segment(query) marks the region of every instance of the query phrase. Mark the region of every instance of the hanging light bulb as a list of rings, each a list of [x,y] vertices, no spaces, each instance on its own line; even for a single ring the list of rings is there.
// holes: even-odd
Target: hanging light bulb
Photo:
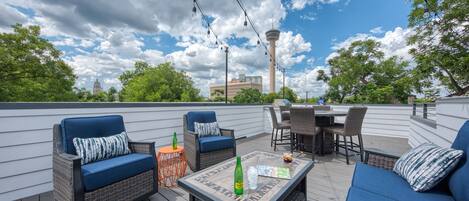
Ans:
[[[267,52],[265,52],[265,55],[267,55]]]
[[[193,3],[193,9],[192,7],[193,16],[195,16],[197,11],[196,6],[196,0],[194,0]]]
[[[218,41],[216,41],[215,45],[218,45]]]
[[[260,45],[260,41],[258,39],[257,41],[257,45]]]
[[[210,29],[208,29],[207,32],[208,35],[210,35]]]
[[[244,26],[246,27],[247,25],[247,14],[248,13],[244,12],[245,16]]]

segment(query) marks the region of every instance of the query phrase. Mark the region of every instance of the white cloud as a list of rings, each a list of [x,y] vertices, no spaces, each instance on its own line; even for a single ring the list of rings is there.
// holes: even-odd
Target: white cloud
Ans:
[[[381,37],[377,37],[369,34],[365,34],[361,33],[350,37],[343,41],[338,43],[336,43],[332,46],[332,50],[336,50],[350,46],[352,42],[361,40],[372,39],[376,40],[381,43],[380,50],[384,52],[385,57],[397,56],[407,61],[412,61],[412,57],[408,51],[412,48],[407,44],[407,40],[413,33],[413,29],[404,29],[400,27],[396,27],[393,31],[388,31]],[[326,59],[326,61],[332,58],[337,55],[334,51]]]
[[[379,34],[384,33],[384,31],[381,26],[377,27],[376,27],[370,30],[371,33],[375,34]]]
[[[292,9],[297,10],[301,10],[305,8],[306,6],[316,4],[331,4],[339,2],[339,0],[292,0],[290,6]]]

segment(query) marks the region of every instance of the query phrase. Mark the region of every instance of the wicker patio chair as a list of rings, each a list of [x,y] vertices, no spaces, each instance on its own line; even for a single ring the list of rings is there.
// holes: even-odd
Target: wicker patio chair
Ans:
[[[158,192],[157,172],[157,168],[154,142],[129,142],[129,147],[132,153],[127,155],[81,165],[81,158],[75,154],[73,144],[69,141],[76,137],[89,137],[103,134],[108,136],[114,133],[119,133],[125,130],[122,116],[112,115],[113,116],[92,117],[74,118],[64,119],[61,124],[55,124],[53,128],[53,192],[54,200],[63,201],[106,200],[143,200]],[[94,171],[90,178],[84,173],[88,173],[87,165],[92,166]],[[79,135],[85,133],[84,136],[72,136],[72,131]],[[94,187],[90,190],[93,187],[88,186],[88,182],[92,182]],[[105,168],[111,165],[111,169]]]
[[[327,105],[314,105],[313,107],[315,111],[327,111],[331,110],[331,106]]]
[[[312,160],[316,159],[315,158],[315,154],[316,136],[320,133],[321,129],[318,127],[316,127],[315,113],[313,108],[290,108],[291,128],[291,133],[297,136],[297,140],[296,147],[304,146],[304,136],[311,136],[312,142]],[[293,141],[292,140],[291,149],[292,153],[294,149]]]
[[[336,135],[336,149],[337,153],[342,154],[339,152],[339,148],[343,148],[345,151],[346,161],[349,165],[349,151],[360,154],[360,160],[363,161],[363,146],[362,133],[361,133],[363,121],[368,107],[351,107],[348,111],[344,124],[340,124],[338,123],[328,127],[324,127],[324,132],[328,132]],[[353,136],[358,136],[359,144],[353,142]],[[339,136],[343,136],[343,141],[339,140]],[[358,151],[353,148],[358,147]],[[350,142],[346,139],[349,138]]]
[[[221,136],[200,137],[194,130],[194,122],[207,123],[216,122],[216,114],[212,111],[200,111],[198,112],[190,112],[183,115],[184,145],[187,162],[192,171],[198,171],[206,168],[218,163],[236,156],[236,142],[233,129],[220,129]]]
[[[270,117],[271,115],[272,126],[271,145],[272,146],[274,146],[274,151],[276,151],[277,145],[288,145],[292,144],[290,142],[286,143],[282,142],[285,140],[291,141],[291,135],[285,135],[284,137],[284,130],[286,129],[290,129],[290,122],[287,121],[283,122],[278,122],[277,117],[275,111],[273,107],[269,107]],[[278,137],[278,133],[279,129],[281,131],[280,140]]]

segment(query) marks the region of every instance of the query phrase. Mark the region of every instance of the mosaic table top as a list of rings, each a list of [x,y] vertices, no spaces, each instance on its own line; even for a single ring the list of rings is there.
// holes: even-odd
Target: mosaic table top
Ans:
[[[239,197],[234,194],[233,187],[234,170],[236,165],[236,159],[233,158],[226,161],[187,176],[178,180],[179,185],[190,193],[198,197],[209,200],[250,200],[254,201],[275,200],[291,190],[298,181],[305,177],[314,165],[312,161],[295,158],[292,163],[284,163],[281,155],[259,151],[255,151],[245,155],[241,156],[244,180],[244,195]],[[283,179],[258,176],[257,190],[249,190],[248,186],[247,171],[250,166],[256,166],[258,165],[265,165],[277,167],[287,167],[290,171],[291,179]]]

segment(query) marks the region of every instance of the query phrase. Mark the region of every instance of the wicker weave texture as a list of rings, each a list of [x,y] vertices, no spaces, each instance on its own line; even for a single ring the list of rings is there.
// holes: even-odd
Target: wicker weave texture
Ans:
[[[91,192],[85,193],[85,201],[121,201],[134,200],[152,191],[154,183],[153,178],[157,175],[154,175],[154,171],[151,170],[113,184],[107,186]]]
[[[377,167],[382,168],[389,170],[392,170],[396,161],[399,159],[397,158],[391,157],[383,155],[378,154],[368,153],[367,156],[367,164],[370,165]]]
[[[233,150],[234,149],[223,149],[225,150],[221,150],[205,153],[200,153],[200,170],[204,169],[213,165],[234,157]]]

